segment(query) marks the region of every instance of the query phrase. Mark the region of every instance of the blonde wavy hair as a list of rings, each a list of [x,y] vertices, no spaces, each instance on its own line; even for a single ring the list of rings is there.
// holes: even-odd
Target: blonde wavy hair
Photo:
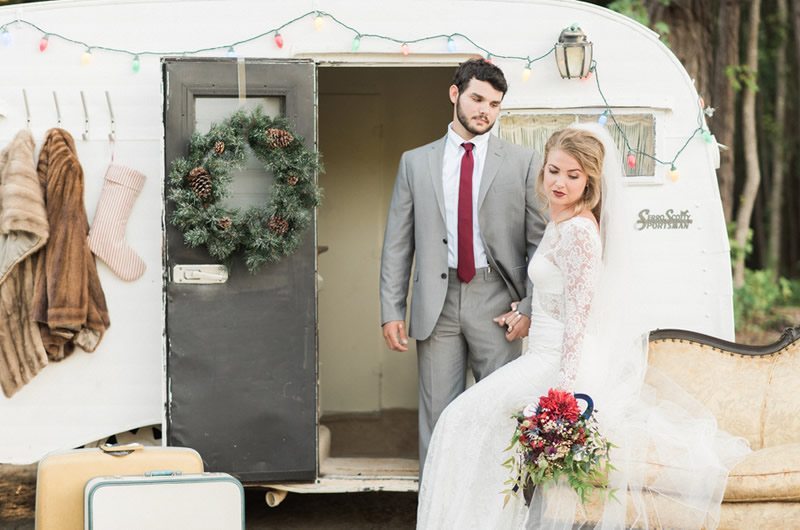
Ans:
[[[590,210],[599,221],[601,210],[601,178],[605,152],[602,142],[593,134],[586,130],[574,128],[565,128],[552,134],[545,145],[544,160],[536,181],[536,190],[545,205],[549,203],[543,183],[545,168],[550,151],[560,150],[572,157],[579,163],[587,178],[586,187],[583,194],[573,207],[573,215],[577,215],[586,210]]]

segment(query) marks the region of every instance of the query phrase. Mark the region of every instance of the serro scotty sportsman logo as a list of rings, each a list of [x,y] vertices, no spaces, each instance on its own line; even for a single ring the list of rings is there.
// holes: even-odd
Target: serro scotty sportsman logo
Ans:
[[[683,210],[677,213],[673,209],[669,209],[662,214],[652,214],[650,209],[642,209],[638,215],[638,219],[635,223],[636,230],[653,229],[657,230],[670,229],[688,229],[693,222],[689,210]]]

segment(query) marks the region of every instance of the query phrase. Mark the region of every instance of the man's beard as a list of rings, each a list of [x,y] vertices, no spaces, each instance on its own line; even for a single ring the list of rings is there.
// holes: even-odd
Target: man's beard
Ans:
[[[456,107],[456,112],[457,118],[463,127],[469,132],[474,135],[480,135],[490,130],[493,125],[493,122],[489,121],[486,128],[483,130],[477,129],[470,124],[468,117],[464,114],[460,105],[460,95]]]

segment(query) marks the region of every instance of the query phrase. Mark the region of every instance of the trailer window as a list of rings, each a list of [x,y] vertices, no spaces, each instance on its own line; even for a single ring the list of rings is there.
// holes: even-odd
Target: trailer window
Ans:
[[[614,117],[619,129],[609,117],[606,125],[618,148],[624,163],[630,153],[636,157],[636,164],[631,168],[627,163],[623,164],[628,177],[655,177],[655,161],[644,153],[655,156],[655,118],[653,114],[619,114],[615,112]],[[553,132],[575,123],[597,122],[599,114],[584,114],[562,113],[560,114],[510,114],[502,115],[499,121],[498,135],[509,142],[534,148],[540,153],[544,152],[545,143]]]

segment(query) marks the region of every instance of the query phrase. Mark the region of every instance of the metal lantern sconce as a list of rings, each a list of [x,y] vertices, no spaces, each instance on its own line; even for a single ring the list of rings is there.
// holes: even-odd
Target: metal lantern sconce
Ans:
[[[577,25],[573,25],[562,30],[555,46],[555,56],[557,64],[561,77],[566,79],[577,78],[585,78],[590,72],[592,61],[592,43],[587,41],[587,37]]]

